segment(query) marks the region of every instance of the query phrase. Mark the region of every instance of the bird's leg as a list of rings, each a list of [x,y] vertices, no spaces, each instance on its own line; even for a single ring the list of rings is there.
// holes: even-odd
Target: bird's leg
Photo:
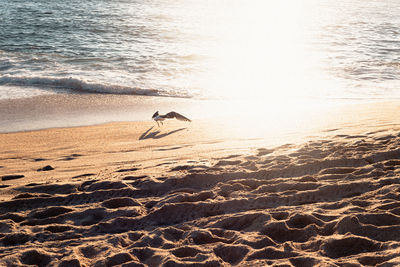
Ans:
[[[162,126],[163,124],[162,120],[161,122],[160,120],[161,124]]]
[[[160,127],[158,120],[157,122],[156,120],[158,127]]]

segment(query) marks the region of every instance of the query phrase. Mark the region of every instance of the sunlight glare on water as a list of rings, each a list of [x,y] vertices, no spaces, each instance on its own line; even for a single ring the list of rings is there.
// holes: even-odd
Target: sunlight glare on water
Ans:
[[[214,54],[218,55],[214,76],[207,87],[218,87],[222,94],[229,97],[270,97],[293,93],[291,87],[290,81],[297,80],[301,71],[302,52],[301,45],[301,27],[299,23],[299,6],[296,1],[250,1],[237,6],[232,11],[231,17],[226,22],[221,24],[222,39]]]
[[[310,50],[307,33],[308,27],[306,17],[312,15],[311,3],[306,4],[302,2],[293,0],[277,1],[239,1],[228,9],[221,21],[209,21],[209,31],[216,31],[215,35],[219,38],[216,46],[207,53],[215,56],[215,61],[211,64],[203,78],[204,83],[202,87],[226,98],[255,99],[271,99],[280,100],[288,98],[316,96],[317,87],[322,86],[335,88],[334,84],[328,84],[329,80],[325,79],[322,72],[318,67],[319,59]]]
[[[130,1],[122,0],[108,1],[17,0],[0,2],[0,98],[26,97],[33,94],[28,93],[10,92],[10,88],[18,87],[26,91],[37,88],[46,92],[65,90],[117,94],[183,97],[191,97],[205,99],[261,99],[313,98],[320,99],[341,98],[357,98],[362,99],[398,97],[400,71],[397,53],[400,48],[398,36],[400,3],[395,0],[380,1],[348,0],[331,1],[327,0],[251,0],[178,0]]]

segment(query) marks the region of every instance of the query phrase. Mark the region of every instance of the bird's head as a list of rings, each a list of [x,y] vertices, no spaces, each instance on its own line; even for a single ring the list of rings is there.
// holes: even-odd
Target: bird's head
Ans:
[[[153,119],[159,115],[159,112],[158,111],[154,113],[152,117],[152,119]]]

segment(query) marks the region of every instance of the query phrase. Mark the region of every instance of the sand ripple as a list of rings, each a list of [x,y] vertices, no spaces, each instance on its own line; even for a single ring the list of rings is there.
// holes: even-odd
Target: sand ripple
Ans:
[[[356,266],[392,266],[400,264],[400,175],[400,135],[375,136],[371,135],[341,136],[330,139],[309,142],[302,145],[286,145],[274,149],[260,148],[251,155],[235,155],[218,159],[202,165],[193,164],[172,166],[166,177],[160,177],[123,175],[136,170],[126,168],[115,171],[122,174],[119,180],[84,174],[80,176],[84,181],[74,183],[28,184],[11,188],[18,193],[11,199],[0,203],[0,264],[8,266],[32,265],[43,266],[243,266],[271,265],[304,266],[324,265],[333,266],[349,264]]]

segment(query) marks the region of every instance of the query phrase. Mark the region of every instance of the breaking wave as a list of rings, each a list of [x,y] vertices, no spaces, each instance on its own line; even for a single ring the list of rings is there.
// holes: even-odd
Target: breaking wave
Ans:
[[[5,85],[27,87],[34,87],[43,89],[60,90],[66,90],[74,92],[98,93],[105,94],[132,95],[155,96],[177,97],[186,98],[193,97],[189,93],[156,89],[146,89],[137,87],[91,82],[72,77],[66,78],[33,77],[20,77],[4,76],[0,78],[0,86]]]

